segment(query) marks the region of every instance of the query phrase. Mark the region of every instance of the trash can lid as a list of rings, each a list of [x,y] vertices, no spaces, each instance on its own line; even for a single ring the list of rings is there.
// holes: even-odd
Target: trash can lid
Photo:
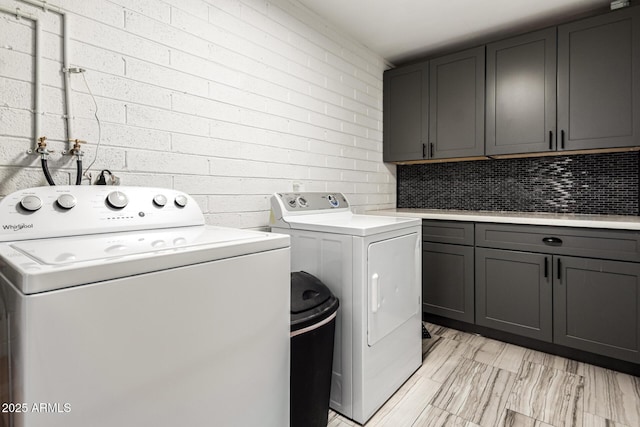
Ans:
[[[295,314],[312,309],[320,305],[330,298],[332,294],[330,290],[316,277],[304,271],[291,273],[291,313]]]
[[[337,299],[332,293],[326,285],[321,282],[318,278],[304,271],[291,273],[291,329],[294,330],[302,328],[320,321],[332,314],[337,310],[339,304]]]

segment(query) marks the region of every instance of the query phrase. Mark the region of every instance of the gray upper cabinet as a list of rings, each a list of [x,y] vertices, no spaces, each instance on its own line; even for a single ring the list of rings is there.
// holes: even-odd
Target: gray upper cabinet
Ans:
[[[558,150],[569,150],[619,147],[640,145],[640,6],[626,9],[560,26],[558,32]]]
[[[556,27],[501,41],[487,45],[486,116],[486,155],[492,155],[538,152],[555,150],[556,118]]]
[[[384,162],[418,160],[423,158],[428,137],[429,81],[429,68],[428,61],[410,66],[389,70],[384,73],[383,92],[384,98],[383,135],[384,141],[383,152]]]
[[[437,58],[430,61],[430,82],[429,157],[435,159],[480,156],[484,155],[485,67],[485,47],[483,46]]]

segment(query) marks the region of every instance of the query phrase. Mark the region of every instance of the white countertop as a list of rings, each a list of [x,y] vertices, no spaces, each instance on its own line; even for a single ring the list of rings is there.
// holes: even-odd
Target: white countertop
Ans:
[[[509,224],[518,224],[576,227],[634,230],[640,230],[640,216],[604,215],[564,214],[528,212],[503,212],[425,209],[398,208],[372,211],[365,212],[370,215],[381,215],[418,218],[425,219],[457,221],[502,223]]]

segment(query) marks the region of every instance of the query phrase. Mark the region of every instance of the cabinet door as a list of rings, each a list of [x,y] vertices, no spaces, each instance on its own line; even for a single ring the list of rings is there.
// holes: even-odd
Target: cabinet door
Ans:
[[[479,156],[484,154],[485,59],[485,48],[483,46],[435,59],[430,62],[430,105],[429,150],[432,158],[447,158]]]
[[[474,248],[470,246],[464,246],[423,242],[422,273],[422,291],[423,311],[429,313],[470,323],[474,323]]]
[[[426,153],[422,144],[426,144],[428,136],[429,80],[429,70],[428,61],[410,66],[389,70],[384,73],[383,90],[384,94],[383,137],[383,151],[384,161],[396,161],[421,160]]]
[[[486,155],[540,152],[555,149],[554,140],[556,121],[556,27],[489,44],[487,48]]]
[[[566,257],[555,257],[554,286],[554,342],[563,345],[619,359],[640,363],[640,264],[584,258]]]
[[[551,257],[543,254],[482,248],[476,248],[476,324],[548,342],[552,341],[552,298]]]
[[[617,147],[640,145],[640,69],[640,8],[633,7],[580,21],[558,27],[558,131],[558,150],[568,150]]]

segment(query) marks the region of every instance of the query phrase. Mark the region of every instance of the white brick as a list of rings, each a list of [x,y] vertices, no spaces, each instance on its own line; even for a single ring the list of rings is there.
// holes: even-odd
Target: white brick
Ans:
[[[219,213],[236,212],[265,211],[270,209],[270,195],[245,195],[241,197],[234,195],[216,195],[212,196],[208,196],[208,212],[215,212]]]
[[[114,173],[120,178],[120,185],[144,186],[148,187],[167,188],[173,188],[173,176],[169,174],[155,173],[151,174],[130,172],[123,172]],[[97,173],[93,173],[94,181],[97,177]]]
[[[342,171],[340,175],[340,179],[343,181],[354,183],[359,182],[367,182],[368,175],[366,172],[358,171]]]
[[[290,121],[288,127],[289,133],[301,137],[322,140],[324,140],[326,135],[327,130],[318,126],[307,123],[296,121]]]
[[[0,107],[0,136],[29,137],[31,133],[32,114],[28,111],[24,110],[13,109],[5,107]]]
[[[367,132],[370,130],[362,126],[355,124],[346,122],[342,122],[342,131],[349,134],[362,137],[370,137],[370,134]]]
[[[70,40],[70,48],[74,53],[74,63],[72,64],[86,69],[90,72],[96,70],[105,73],[117,75],[124,75],[125,65],[122,55],[108,50],[102,49],[93,45],[85,43],[81,40]]]
[[[39,163],[40,160],[39,155],[27,154],[27,150],[34,149],[34,142],[27,138],[5,137],[0,137],[0,164],[5,165],[11,165],[15,167],[21,166],[19,167],[31,166],[36,167]]]
[[[24,19],[17,20],[15,16],[6,14],[0,11],[0,51],[7,50],[13,50],[17,52],[25,53],[33,55],[34,51],[34,36],[35,26],[32,20]]]
[[[80,15],[114,26],[122,26],[122,7],[109,1],[107,2],[101,2],[100,7],[96,7],[95,2],[84,0],[58,0],[55,2],[51,2],[67,10],[71,10],[74,12],[68,16],[70,27],[73,28],[74,15]]]
[[[269,211],[261,211],[259,212],[221,213],[209,214],[205,215],[206,222],[210,225],[234,227],[237,228],[263,228],[268,223]]]
[[[7,78],[29,82],[33,73],[33,57],[29,54],[9,49],[1,48],[0,46],[0,75]]]
[[[212,156],[219,155],[219,147],[223,142],[212,137],[206,136],[205,137],[176,133],[171,136],[170,144],[172,152],[184,153],[199,154],[205,156]]]
[[[355,123],[373,130],[378,130],[378,131],[382,129],[382,124],[380,120],[377,120],[366,116],[361,114],[355,114]]]
[[[241,110],[241,117],[240,122],[246,125],[282,132],[287,132],[289,125],[289,121],[285,118],[271,114],[248,110]]]
[[[266,177],[270,176],[268,170],[268,163],[257,161],[253,161],[224,158],[209,158],[209,174],[212,175],[232,177]]]
[[[318,154],[308,151],[290,150],[288,153],[288,162],[295,165],[322,166],[326,164],[326,155]]]
[[[0,101],[0,106],[21,109],[33,109],[33,87],[32,83],[18,80],[4,78],[0,77],[0,92],[1,96]]]
[[[267,166],[268,176],[282,178],[287,178],[295,180],[303,180],[309,178],[309,172],[308,167],[289,164],[284,164],[268,163]]]
[[[236,17],[240,17],[242,4],[239,0],[210,0],[209,2],[210,4],[208,18],[209,22],[215,22],[221,19],[224,19],[226,15],[232,15]],[[222,18],[217,17],[222,14]]]
[[[4,196],[16,191],[31,187],[44,186],[48,184],[40,168],[27,168],[5,167],[0,170],[0,195]],[[64,172],[56,173],[52,172],[52,175],[55,181],[59,183],[68,183],[69,179],[69,174]]]
[[[71,16],[71,64],[87,69],[86,77],[98,103],[102,141],[97,149],[98,125],[93,115],[95,108],[80,76],[71,76],[75,135],[90,142],[83,147],[86,166],[98,151],[97,161],[92,167],[93,176],[101,169],[111,169],[121,178],[122,184],[168,187],[190,192],[206,214],[207,223],[261,229],[268,225],[270,193],[291,190],[293,182],[302,182],[308,191],[345,191],[357,211],[395,205],[396,167],[382,163],[382,73],[386,65],[382,59],[295,1],[281,0],[60,0]],[[36,158],[23,153],[31,146],[33,51],[33,29],[31,24],[0,15],[0,45],[14,44],[13,49],[0,47],[0,124],[0,194],[25,186],[45,184]],[[66,143],[61,68],[60,17],[27,7],[43,19],[45,58],[42,63],[44,91],[42,130],[55,151],[50,160],[57,182],[67,183],[75,177],[73,158],[59,154],[70,146]],[[14,1],[0,0],[4,6]]]
[[[72,90],[88,94],[87,85],[94,96],[104,98],[112,98],[118,100],[138,103],[146,105],[159,107],[170,109],[171,105],[171,90],[161,88],[155,85],[137,81],[126,77],[103,73],[99,71],[89,70],[85,73],[83,80],[83,75],[71,75]],[[84,80],[86,78],[86,86]]]
[[[165,23],[159,22],[133,11],[125,11],[125,28],[128,32],[144,37],[142,38],[151,39],[162,45],[197,55],[204,56],[208,50],[208,45],[207,41]]]
[[[209,129],[209,123],[208,119],[181,113],[132,104],[127,104],[127,123],[131,125],[158,130],[177,132],[193,135],[203,136],[208,135]]]
[[[102,122],[101,129],[102,144],[110,146],[125,147],[163,151],[171,151],[171,135],[169,132],[146,128],[142,128],[115,123],[106,123]]]
[[[208,161],[206,157],[201,156],[175,153],[128,150],[126,157],[126,166],[129,171],[146,172],[161,171],[165,173],[174,173],[179,174],[181,173],[199,175],[206,175],[209,171]]]
[[[124,30],[106,25],[86,18],[78,17],[74,20],[73,39],[78,40],[82,40],[109,50],[119,52],[130,60],[134,58],[158,64],[169,64],[169,48],[154,41],[139,37]]]
[[[171,12],[171,8],[168,4],[154,0],[110,0],[110,1],[119,5],[123,8],[140,13],[140,14],[163,22],[170,23]],[[87,0],[80,0],[85,1]]]
[[[208,10],[208,6],[206,2],[201,0],[168,0],[167,3],[171,4],[173,7],[183,11],[185,11],[196,16],[207,16]]]
[[[116,149],[101,145],[99,148],[94,144],[88,144],[82,147],[85,154],[83,161],[84,163],[83,168],[85,169],[90,166],[92,171],[99,171],[103,169],[108,169],[114,172],[124,170],[126,166],[125,151],[120,149]]]
[[[326,141],[334,143],[339,144],[350,146],[354,146],[356,137],[354,135],[350,135],[342,132],[332,131],[327,131],[325,136]]]
[[[181,92],[204,96],[208,93],[208,85],[205,79],[166,67],[136,60],[127,60],[126,68],[128,77],[139,81]]]

